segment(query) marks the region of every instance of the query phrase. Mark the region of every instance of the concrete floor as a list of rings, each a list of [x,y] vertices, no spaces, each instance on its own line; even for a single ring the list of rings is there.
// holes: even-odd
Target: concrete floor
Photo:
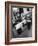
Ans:
[[[22,35],[17,36],[20,37],[31,37],[32,35],[32,26],[29,31],[26,27],[21,34]]]

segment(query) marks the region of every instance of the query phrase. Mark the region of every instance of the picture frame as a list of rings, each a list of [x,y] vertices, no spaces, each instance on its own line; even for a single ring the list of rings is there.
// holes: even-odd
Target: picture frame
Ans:
[[[37,42],[37,4],[36,3],[25,3],[25,2],[11,2],[11,1],[7,1],[5,2],[5,44],[9,45],[9,44],[23,44],[23,43],[34,43]],[[22,9],[21,12],[19,13],[21,15],[22,12],[23,12],[23,8],[32,8],[32,11],[31,12],[32,12],[32,36],[28,38],[28,37],[24,37],[23,38],[21,37],[20,39],[19,37],[16,37],[17,38],[13,37],[11,38],[11,35],[12,33],[11,33],[11,25],[12,23],[11,23],[11,18],[12,18],[11,15],[13,15],[12,13],[13,13],[12,8],[14,10],[13,8],[17,8],[18,7],[19,10],[22,7]],[[18,11],[16,9],[17,12],[16,15],[20,16],[18,15],[18,11],[20,11],[18,10]],[[29,11],[29,9],[28,10]],[[19,7],[20,7],[20,8]],[[21,19],[20,20],[21,20]],[[21,21],[22,22],[22,21]],[[19,23],[19,22],[18,22]],[[18,26],[19,27],[19,26]],[[13,27],[12,27],[13,28]],[[15,35],[15,34],[14,35]]]

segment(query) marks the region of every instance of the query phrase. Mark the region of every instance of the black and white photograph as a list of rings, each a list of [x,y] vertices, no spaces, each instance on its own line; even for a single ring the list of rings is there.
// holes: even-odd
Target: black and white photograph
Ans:
[[[12,33],[11,37],[14,38],[21,38],[32,37],[32,8],[30,7],[12,7],[11,12],[12,10],[11,17],[11,35]]]
[[[32,43],[37,42],[37,4],[35,3],[30,3],[16,2],[5,2],[5,31],[6,29],[5,34],[5,44],[15,44],[28,43]]]

